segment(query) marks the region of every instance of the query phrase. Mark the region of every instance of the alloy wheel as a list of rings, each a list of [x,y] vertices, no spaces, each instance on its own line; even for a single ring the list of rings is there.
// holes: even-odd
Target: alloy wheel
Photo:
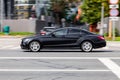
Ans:
[[[92,51],[93,47],[92,43],[88,41],[86,41],[82,43],[81,46],[82,51],[87,52],[88,52]]]
[[[40,50],[41,46],[39,42],[37,41],[32,41],[29,46],[30,50],[33,52],[38,52]]]

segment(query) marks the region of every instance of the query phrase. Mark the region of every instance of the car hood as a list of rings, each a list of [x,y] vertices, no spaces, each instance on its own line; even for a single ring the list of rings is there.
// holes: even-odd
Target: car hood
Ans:
[[[23,38],[24,39],[33,39],[42,38],[49,37],[46,35],[33,35],[35,36],[31,36]]]

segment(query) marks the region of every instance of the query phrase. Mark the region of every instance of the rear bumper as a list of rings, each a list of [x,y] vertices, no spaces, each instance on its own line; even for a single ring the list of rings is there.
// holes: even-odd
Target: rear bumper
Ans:
[[[102,41],[94,43],[94,48],[99,48],[107,46],[106,45],[106,41]]]

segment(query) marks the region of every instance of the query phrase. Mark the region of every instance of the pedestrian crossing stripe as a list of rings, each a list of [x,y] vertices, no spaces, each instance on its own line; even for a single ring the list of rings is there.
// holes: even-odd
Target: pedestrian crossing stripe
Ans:
[[[13,45],[10,45],[6,46],[0,46],[0,50],[1,50],[4,49],[2,50],[7,49],[12,49],[10,50],[20,49],[20,46]]]
[[[16,46],[16,47],[9,48],[13,50],[16,49],[20,49],[20,46]]]
[[[12,45],[7,45],[9,46],[4,46],[0,48],[3,49],[9,48],[14,46]]]

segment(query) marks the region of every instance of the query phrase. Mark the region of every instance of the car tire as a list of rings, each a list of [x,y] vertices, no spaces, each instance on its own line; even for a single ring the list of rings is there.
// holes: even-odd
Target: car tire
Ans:
[[[81,50],[84,52],[88,52],[92,51],[93,47],[93,44],[89,41],[86,41],[82,42],[81,46]]]
[[[30,51],[35,52],[36,52],[40,51],[41,47],[41,46],[40,42],[36,41],[32,41],[31,43],[30,41],[29,47]]]

